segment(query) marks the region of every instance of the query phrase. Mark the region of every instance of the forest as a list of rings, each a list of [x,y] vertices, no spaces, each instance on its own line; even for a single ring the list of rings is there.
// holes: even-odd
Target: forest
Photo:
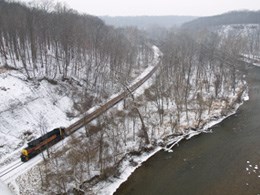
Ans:
[[[216,30],[201,28],[193,31],[186,28],[158,29],[151,37],[151,32],[146,32],[134,27],[122,27],[118,28],[106,25],[102,20],[95,16],[80,14],[60,3],[53,4],[49,1],[28,6],[24,4],[0,0],[0,68],[19,71],[26,76],[28,82],[39,82],[44,79],[54,84],[65,82],[70,84],[76,82],[80,93],[83,107],[81,111],[82,116],[90,108],[107,99],[124,88],[150,65],[155,58],[154,52],[151,46],[156,43],[161,53],[158,63],[158,70],[141,94],[132,94],[119,105],[114,107],[91,123],[87,125],[68,139],[61,150],[50,149],[47,156],[42,153],[43,161],[36,166],[28,173],[18,177],[17,181],[21,194],[30,194],[31,186],[24,188],[24,183],[33,184],[35,193],[47,192],[61,194],[74,190],[84,193],[95,194],[95,185],[104,180],[117,178],[120,174],[118,167],[125,161],[129,162],[131,167],[138,165],[134,157],[153,150],[158,147],[166,147],[177,136],[187,136],[193,131],[203,130],[210,121],[226,117],[242,103],[243,97],[247,92],[247,85],[245,79],[246,69],[240,55],[248,54],[257,56],[260,50],[259,26],[242,32],[235,28],[230,30],[220,29]]]
[[[49,1],[44,1],[29,7],[20,3],[0,1],[0,66],[3,66],[15,69],[22,70],[28,79],[37,80],[45,78],[51,80],[78,80],[84,88],[84,94],[93,93],[97,99],[101,99],[118,90],[116,84],[124,83],[136,76],[134,70],[138,70],[147,65],[152,56],[152,50],[147,45],[147,41],[141,32],[135,28],[121,29],[115,29],[114,27],[105,25],[103,21],[97,17],[84,14],[82,15],[60,3],[54,4]]]

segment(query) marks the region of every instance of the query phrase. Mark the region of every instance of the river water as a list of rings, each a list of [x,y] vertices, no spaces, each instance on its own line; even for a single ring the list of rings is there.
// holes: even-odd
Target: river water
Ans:
[[[181,142],[178,147],[173,148],[173,153],[168,153],[163,151],[159,152],[152,157],[133,173],[126,182],[122,184],[115,194],[118,195],[248,195],[260,195],[260,68],[256,67],[251,67],[248,71],[249,94],[250,100],[244,103],[239,109],[237,113],[212,128],[213,133],[200,135],[195,137],[190,140]]]

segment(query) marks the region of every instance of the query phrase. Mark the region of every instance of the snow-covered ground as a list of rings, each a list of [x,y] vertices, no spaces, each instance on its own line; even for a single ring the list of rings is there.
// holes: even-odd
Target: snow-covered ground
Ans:
[[[255,66],[260,67],[260,56],[258,56],[250,54],[242,54],[243,57],[242,60],[248,63],[250,63]]]
[[[181,135],[177,136],[172,139],[167,143],[168,147],[162,147],[158,146],[149,152],[144,152],[141,156],[129,157],[124,160],[120,165],[119,169],[120,173],[121,173],[119,177],[112,177],[110,178],[106,181],[101,182],[97,185],[94,186],[93,190],[96,194],[105,195],[112,195],[119,187],[122,183],[126,181],[129,176],[149,158],[162,149],[167,152],[173,152],[173,150],[172,150],[174,146],[178,145],[178,143],[184,139],[189,139],[202,133],[210,133],[212,132],[210,128],[224,120],[226,118],[236,113],[237,109],[244,103],[239,103],[241,104],[236,104],[235,108],[231,110],[230,111],[226,116],[221,117],[218,119],[209,121],[203,128],[195,131],[194,130],[190,130]],[[247,93],[244,93],[243,97],[243,101],[248,101],[249,97]],[[135,161],[135,166],[133,166],[131,162]],[[257,165],[253,168],[258,169]],[[211,117],[210,115],[209,118]],[[247,170],[248,172],[248,167]]]
[[[39,136],[45,132],[57,127],[63,126],[67,126],[72,123],[71,119],[65,114],[71,111],[73,104],[72,100],[68,96],[66,85],[51,85],[48,81],[44,80],[38,83],[27,81],[23,74],[16,71],[6,70],[0,74],[0,102],[1,100],[0,111],[1,115],[0,120],[0,158],[1,156],[0,164],[3,164],[6,160],[14,155],[16,159],[20,157],[17,154],[26,143],[28,141]]]
[[[0,194],[3,195],[12,195],[12,193],[9,189],[5,184],[0,182]]]
[[[229,35],[229,33],[236,32],[237,35],[246,36],[248,36],[248,34],[252,34],[252,32],[256,32],[259,31],[260,27],[260,25],[256,24],[231,24],[229,25],[224,25],[213,27],[219,34],[225,35]]]
[[[26,141],[41,134],[41,130],[44,123],[46,131],[59,126],[67,126],[77,119],[72,120],[65,114],[72,111],[73,103],[69,96],[68,87],[63,82],[56,85],[51,84],[43,79],[40,83],[27,82],[21,73],[5,70],[0,75],[0,95],[6,95],[1,100],[5,101],[1,108],[0,112],[6,114],[7,119],[0,117],[1,123],[0,129],[1,137],[6,137],[7,139],[3,140],[3,144],[2,157],[0,162],[1,166],[8,162],[16,160],[19,158],[20,149],[25,145]],[[225,105],[222,101],[219,100],[213,103],[211,114],[209,116],[206,111],[202,115],[203,122],[205,122],[201,129],[194,131],[187,127],[195,122],[195,116],[193,112],[190,113],[190,120],[187,124],[185,112],[181,114],[181,134],[165,141],[165,145],[169,146],[165,150],[171,152],[173,146],[183,139],[188,139],[203,132],[210,132],[209,128],[231,114],[235,113],[240,104],[236,104],[234,108],[226,115],[221,118],[221,112]],[[42,157],[38,156],[20,167],[23,171],[18,170],[19,174],[4,179],[17,194],[19,194],[22,187],[22,194],[39,194],[40,183],[39,172],[40,166],[34,166],[42,162]],[[110,177],[105,182],[100,182],[91,189],[95,194],[112,194],[119,186],[123,182],[127,179],[132,172],[151,156],[162,148],[156,145],[150,152],[144,152],[141,156],[127,157],[120,165],[120,170],[121,174],[118,178]],[[165,124],[159,127],[152,126],[158,123],[157,112],[153,102],[145,101],[146,105],[141,108],[141,112],[148,111],[148,116],[145,116],[149,137],[153,137],[157,141],[172,134],[173,130],[170,124],[170,118],[165,118]],[[123,154],[138,149],[138,141],[129,141],[132,136],[129,132],[133,132],[135,129],[140,129],[141,123],[135,118],[133,122],[128,117],[125,121],[128,125],[119,123],[119,118],[113,117],[122,133],[122,128],[128,126],[128,133],[125,137],[126,143],[122,143],[122,139],[119,140]],[[149,88],[153,83],[154,76],[134,93],[135,99],[142,96],[145,90]],[[148,73],[159,60],[159,50],[154,47],[155,55],[154,62],[132,83],[134,83]],[[113,113],[116,110],[124,110],[123,103],[119,103],[108,115]],[[172,113],[177,109],[173,103],[165,112]],[[235,95],[229,94],[230,103],[234,102],[236,97]],[[93,165],[91,175],[100,174]],[[244,100],[248,99],[246,90],[243,95]],[[28,131],[33,132],[32,136],[27,134]],[[241,82],[241,88],[246,83]],[[16,87],[19,82],[19,88]],[[239,87],[236,92],[241,89]],[[95,107],[90,110],[95,110]],[[3,167],[8,169],[8,166]],[[111,150],[107,152],[110,154]],[[8,103],[15,102],[12,104]]]
[[[67,113],[71,113],[73,109],[73,101],[71,98],[70,86],[62,82],[55,84],[43,79],[39,82],[28,81],[23,73],[15,70],[9,70],[5,68],[0,68],[0,99],[1,103],[0,108],[1,117],[0,118],[0,166],[0,172],[3,173],[8,170],[15,169],[11,173],[0,177],[5,183],[9,184],[15,193],[19,194],[19,190],[15,182],[16,178],[25,173],[35,165],[42,161],[42,157],[40,155],[26,163],[21,164],[19,158],[21,149],[25,147],[27,142],[54,128],[62,126],[67,127],[79,118],[70,118]],[[143,72],[143,73],[132,82],[134,84],[151,71],[158,62],[159,52],[158,47],[153,47],[155,55],[153,62]],[[95,106],[87,111],[89,112],[93,111],[99,106]],[[117,95],[117,93],[109,98],[110,99]]]
[[[212,31],[216,33],[221,37],[222,41],[220,42],[228,44],[224,46],[227,50],[230,46],[234,50],[236,50],[244,56],[244,60],[249,60],[248,62],[252,63],[256,66],[260,66],[260,60],[259,56],[260,48],[259,44],[260,40],[260,25],[258,24],[234,24],[230,25],[224,25],[213,27]]]

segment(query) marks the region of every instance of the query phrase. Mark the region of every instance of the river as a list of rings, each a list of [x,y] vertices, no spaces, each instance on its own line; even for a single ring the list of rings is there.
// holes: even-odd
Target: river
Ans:
[[[202,134],[187,141],[182,141],[179,146],[174,148],[172,153],[161,151],[154,155],[132,174],[126,182],[121,185],[119,189],[115,192],[115,195],[248,195],[260,195],[260,99],[260,68],[256,67],[251,67],[248,71],[249,94],[250,100],[246,102],[241,106],[236,114],[226,119],[212,128],[213,133],[207,134]]]

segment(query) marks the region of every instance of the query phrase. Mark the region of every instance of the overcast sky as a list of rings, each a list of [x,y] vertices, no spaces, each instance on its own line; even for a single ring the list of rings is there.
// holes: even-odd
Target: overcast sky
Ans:
[[[85,13],[93,15],[102,16],[106,15],[115,16],[122,16],[145,15],[183,15],[204,16],[220,14],[228,11],[235,10],[249,9],[250,10],[260,10],[260,0],[61,0],[62,2],[66,2],[68,6],[74,9],[79,11],[81,13]],[[24,1],[30,1],[28,0],[21,0]]]

